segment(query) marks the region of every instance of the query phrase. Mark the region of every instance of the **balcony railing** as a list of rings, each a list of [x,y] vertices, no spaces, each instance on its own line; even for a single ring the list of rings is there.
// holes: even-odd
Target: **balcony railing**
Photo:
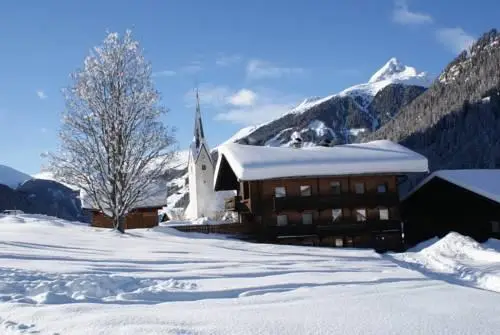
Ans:
[[[300,211],[309,209],[310,210],[322,210],[334,208],[359,207],[369,207],[386,206],[388,207],[396,205],[400,202],[397,193],[367,193],[361,194],[347,193],[343,193],[339,195],[327,195],[297,196],[273,197],[273,208],[275,212],[278,212],[286,210],[296,210]]]
[[[224,201],[224,207],[226,211],[249,212],[249,209],[246,202],[240,198],[242,197],[240,196],[232,196],[234,197],[226,198]]]
[[[399,220],[371,220],[360,222],[349,220],[343,220],[339,222],[320,221],[310,225],[299,224],[289,224],[285,226],[280,226],[270,225],[266,226],[266,233],[272,236],[281,236],[285,235],[290,236],[313,235],[325,236],[332,235],[340,235],[372,233],[380,233],[390,231],[401,231],[401,225]]]

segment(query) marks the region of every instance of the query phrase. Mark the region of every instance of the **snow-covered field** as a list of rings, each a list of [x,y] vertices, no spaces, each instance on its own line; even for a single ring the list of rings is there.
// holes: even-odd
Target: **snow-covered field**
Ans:
[[[0,334],[282,334],[497,334],[500,327],[500,279],[499,241],[490,241],[483,246],[456,234],[451,234],[439,242],[429,243],[412,252],[401,254],[379,255],[369,250],[340,249],[254,244],[229,239],[219,236],[181,233],[166,227],[144,230],[134,230],[124,235],[108,230],[96,229],[42,216],[22,215],[15,217],[0,217]]]

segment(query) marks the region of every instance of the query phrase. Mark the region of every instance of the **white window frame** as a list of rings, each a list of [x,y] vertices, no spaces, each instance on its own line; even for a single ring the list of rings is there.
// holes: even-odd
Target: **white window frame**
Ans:
[[[302,224],[305,225],[311,225],[313,224],[314,216],[313,218],[313,213],[309,212],[306,212],[302,213]],[[304,216],[306,216],[310,217],[310,222],[306,223],[304,219]]]
[[[283,214],[281,215],[277,215],[277,219],[276,224],[278,226],[287,226],[288,224],[288,216]]]
[[[343,212],[342,208],[336,208],[332,209],[332,222],[337,222],[341,220],[343,216]],[[335,214],[336,213],[339,215],[335,216]]]
[[[366,208],[357,208],[356,210],[355,208],[356,217],[356,221],[359,222],[365,222],[367,219],[367,212]]]
[[[311,196],[312,194],[312,189],[311,185],[301,185],[300,188],[300,195],[303,196]],[[306,191],[309,191],[304,194],[302,193]]]
[[[278,186],[280,187],[275,187],[274,194],[276,198],[285,197],[286,197],[286,187],[282,186]],[[281,191],[283,192],[280,192]]]
[[[342,192],[341,183],[338,181],[333,181],[331,182],[330,183],[330,187],[332,194],[336,195],[340,195]],[[334,192],[335,188],[336,190],[338,186],[338,192]]]
[[[390,214],[389,209],[387,208],[379,208],[379,220],[389,220]]]
[[[354,186],[355,190],[355,194],[365,194],[365,183],[361,182],[356,182]],[[356,186],[361,185],[362,187],[362,192],[358,192],[358,187]]]

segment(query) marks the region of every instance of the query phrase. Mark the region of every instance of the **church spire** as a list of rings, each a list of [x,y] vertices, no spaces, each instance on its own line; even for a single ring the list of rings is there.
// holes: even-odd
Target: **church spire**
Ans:
[[[195,117],[194,138],[194,149],[196,156],[199,152],[199,150],[201,146],[205,141],[203,128],[202,124],[201,113],[199,98],[199,93],[197,88],[196,90],[196,110]]]

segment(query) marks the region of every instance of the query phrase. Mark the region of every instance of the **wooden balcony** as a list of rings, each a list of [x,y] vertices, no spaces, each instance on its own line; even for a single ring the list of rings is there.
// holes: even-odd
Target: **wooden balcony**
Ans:
[[[339,195],[324,195],[302,196],[273,197],[273,210],[276,212],[287,210],[295,210],[299,211],[308,210],[322,210],[334,208],[345,208],[362,207],[371,208],[381,206],[391,207],[399,204],[399,199],[397,194],[393,193],[367,193],[361,194],[347,193],[343,193]]]
[[[266,226],[266,233],[270,236],[292,236],[315,235],[321,236],[338,235],[345,235],[370,234],[374,234],[392,231],[394,232],[401,231],[400,220],[372,220],[360,222],[349,220],[343,220],[339,222],[320,221],[310,225],[304,225],[299,223],[295,224],[289,224],[285,226],[274,226],[272,225]]]
[[[224,201],[224,209],[227,211],[233,211],[246,213],[244,212],[250,212],[249,207],[246,201],[241,199],[241,196],[232,196],[234,197],[226,198]]]

